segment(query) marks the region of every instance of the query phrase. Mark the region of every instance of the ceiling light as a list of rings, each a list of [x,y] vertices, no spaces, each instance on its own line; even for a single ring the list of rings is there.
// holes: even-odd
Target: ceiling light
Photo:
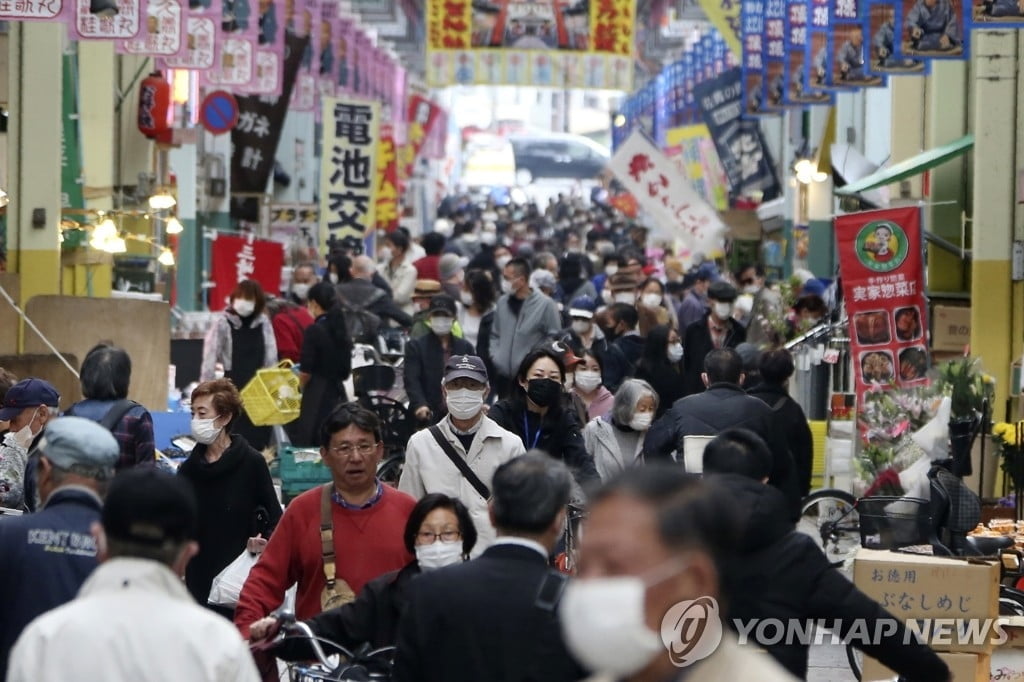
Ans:
[[[175,217],[173,216],[167,221],[165,230],[167,234],[179,234],[184,230],[182,223]]]
[[[111,218],[107,217],[93,228],[93,240],[101,242],[105,242],[116,237],[118,233],[117,227],[115,223]]]
[[[125,253],[127,250],[125,239],[121,237],[116,237],[105,242],[105,251],[114,254]]]
[[[151,209],[156,210],[166,210],[176,206],[176,200],[171,194],[164,190],[160,191],[160,192],[149,197],[148,203]]]
[[[167,248],[163,248],[157,260],[161,264],[168,267],[173,267],[175,264],[175,259],[172,251]]]

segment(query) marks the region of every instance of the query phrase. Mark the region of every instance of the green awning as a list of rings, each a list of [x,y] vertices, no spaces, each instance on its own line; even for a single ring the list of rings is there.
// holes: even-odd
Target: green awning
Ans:
[[[907,178],[915,176],[945,163],[963,154],[973,147],[974,140],[973,135],[968,135],[942,146],[931,149],[888,167],[880,169],[874,173],[855,182],[836,189],[835,193],[839,195],[854,195],[869,190],[895,183]]]

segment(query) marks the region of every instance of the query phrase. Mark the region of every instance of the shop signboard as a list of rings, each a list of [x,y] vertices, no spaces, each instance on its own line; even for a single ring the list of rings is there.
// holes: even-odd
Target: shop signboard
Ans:
[[[272,240],[256,239],[252,233],[238,235],[218,234],[211,244],[211,278],[214,285],[210,292],[209,308],[212,312],[222,310],[227,306],[231,294],[238,282],[248,279],[256,280],[266,292],[280,292],[282,266],[284,265],[284,249],[281,243]]]
[[[381,128],[376,171],[377,178],[376,215],[377,228],[390,232],[398,228],[399,221],[399,201],[397,152],[395,143],[393,126],[389,124],[383,124]]]
[[[924,292],[920,209],[915,206],[842,215],[834,219],[844,297],[850,322],[850,340],[858,398],[873,388],[893,386],[909,387],[924,384],[929,363],[927,307]]]

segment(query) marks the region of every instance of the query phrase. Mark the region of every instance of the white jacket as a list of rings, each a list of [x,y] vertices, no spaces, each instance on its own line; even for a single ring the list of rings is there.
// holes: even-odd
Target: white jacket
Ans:
[[[615,426],[605,418],[594,418],[583,429],[584,448],[593,456],[596,468],[603,482],[627,468],[643,464],[642,451],[645,434],[640,434],[635,451],[630,453],[625,453],[621,451],[614,432]]]
[[[470,556],[475,558],[494,542],[496,534],[489,517],[488,503],[462,475],[456,466],[443,451],[429,431],[425,429],[414,434],[408,442],[404,468],[398,485],[398,489],[418,499],[429,493],[441,493],[460,499],[469,510],[478,534],[478,540]],[[468,454],[452,430],[449,416],[438,423],[442,433],[458,454],[464,457],[475,474],[490,489],[494,472],[501,464],[525,453],[525,449],[520,438],[484,415]]]
[[[11,653],[7,682],[40,682],[46,680],[145,680],[149,682],[259,682],[260,678],[247,645],[230,621],[196,604],[181,581],[169,568],[155,561],[119,557],[101,564],[89,577],[74,600],[37,618],[23,631]]]

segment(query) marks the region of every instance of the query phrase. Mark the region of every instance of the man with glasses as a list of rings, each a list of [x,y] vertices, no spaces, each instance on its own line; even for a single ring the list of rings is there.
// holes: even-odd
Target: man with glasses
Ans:
[[[321,428],[321,457],[332,473],[332,481],[302,494],[289,504],[260,560],[252,569],[241,593],[235,615],[235,622],[247,638],[249,626],[281,605],[286,591],[293,583],[298,582],[295,611],[298,619],[308,619],[327,607],[351,601],[369,580],[388,572],[399,570],[413,559],[403,541],[404,529],[415,502],[412,497],[382,484],[375,476],[383,451],[380,424],[375,414],[355,403],[344,403],[331,414]],[[330,545],[322,540],[327,533],[334,536]],[[328,573],[336,579],[329,584]]]

